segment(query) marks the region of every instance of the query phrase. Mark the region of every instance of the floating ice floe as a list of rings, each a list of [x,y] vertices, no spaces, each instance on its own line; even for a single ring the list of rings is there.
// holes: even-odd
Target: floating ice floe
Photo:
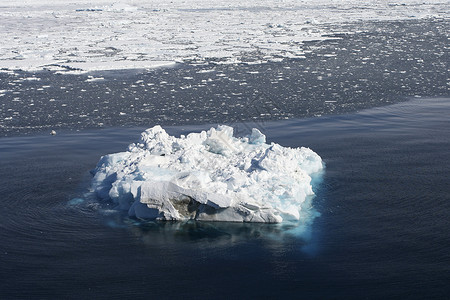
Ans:
[[[128,210],[129,216],[143,219],[174,220],[192,219],[206,221],[254,222],[277,223],[287,220],[299,220],[302,203],[314,195],[311,176],[323,170],[323,164],[320,156],[308,148],[295,148],[283,147],[275,143],[267,144],[265,135],[253,128],[251,135],[241,138],[233,137],[233,127],[221,126],[197,133],[191,133],[186,136],[182,135],[178,138],[170,135],[159,125],[142,132],[139,142],[129,145],[128,151],[103,156],[93,171],[92,188],[101,199],[114,201],[120,209]]]

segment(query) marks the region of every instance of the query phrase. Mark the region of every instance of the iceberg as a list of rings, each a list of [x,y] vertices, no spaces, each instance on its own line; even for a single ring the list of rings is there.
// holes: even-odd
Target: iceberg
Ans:
[[[255,128],[246,137],[233,137],[233,127],[220,125],[207,131],[182,135],[178,138],[170,135],[159,125],[143,131],[139,141],[128,146],[127,151],[102,156],[93,172],[92,190],[101,199],[115,203],[118,209],[127,210],[130,217],[149,220],[186,220],[244,222],[274,223],[299,220],[302,202],[314,196],[311,176],[323,170],[324,166],[320,156],[310,149],[305,147],[297,148],[284,147],[275,143],[267,144],[265,135]]]

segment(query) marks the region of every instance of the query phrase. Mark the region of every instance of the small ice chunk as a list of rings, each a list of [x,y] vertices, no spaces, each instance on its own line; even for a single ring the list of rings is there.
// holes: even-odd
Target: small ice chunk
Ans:
[[[254,128],[252,130],[251,136],[250,134],[249,140],[251,144],[262,144],[266,142],[266,138],[264,134],[261,133],[258,129]]]

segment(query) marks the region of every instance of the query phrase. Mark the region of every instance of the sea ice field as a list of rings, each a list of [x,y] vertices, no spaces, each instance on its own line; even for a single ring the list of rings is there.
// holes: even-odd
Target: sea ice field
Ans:
[[[450,292],[450,246],[448,213],[450,209],[450,112],[448,36],[450,29],[448,1],[357,1],[353,0],[220,2],[216,1],[154,1],[14,0],[0,4],[0,153],[0,299],[146,299],[150,298],[243,299],[253,298],[348,299],[446,299]]]
[[[200,124],[229,124],[245,122],[318,116],[356,111],[360,109],[395,103],[416,96],[448,96],[448,21],[439,19],[365,23],[348,26],[344,31],[361,31],[353,34],[343,34],[328,41],[304,42],[305,59],[287,58],[280,62],[270,62],[258,64],[218,64],[212,61],[198,65],[178,64],[168,68],[146,70],[127,70],[76,75],[62,75],[50,71],[28,72],[17,70],[0,71],[0,135],[7,136],[43,132],[117,126],[136,126]]]
[[[87,1],[83,0],[69,1],[64,0],[50,1],[35,0],[19,1],[12,0],[0,5],[0,38],[3,42],[0,48],[0,68],[33,71],[45,69],[63,72],[79,72],[154,67],[178,62],[201,63],[213,59],[220,63],[226,63],[278,61],[283,58],[304,58],[303,42],[310,40],[322,40],[329,34],[347,32],[335,25],[366,21],[384,21],[448,17],[449,5],[447,1],[383,1],[379,0],[364,2],[352,0],[284,1],[259,0],[249,3],[233,0],[224,1],[185,0],[165,1],[109,1],[101,0]]]

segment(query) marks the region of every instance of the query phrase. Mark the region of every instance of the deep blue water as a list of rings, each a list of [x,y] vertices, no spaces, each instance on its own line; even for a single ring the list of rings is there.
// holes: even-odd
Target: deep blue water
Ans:
[[[1,203],[0,230],[0,288],[2,299],[121,298],[247,298],[251,297],[272,298],[396,298],[443,299],[448,297],[450,268],[449,241],[450,175],[450,98],[418,98],[402,103],[346,115],[259,123],[270,140],[286,146],[308,146],[320,154],[326,164],[326,171],[312,206],[322,215],[316,218],[306,234],[299,236],[286,235],[277,225],[251,225],[212,223],[169,223],[136,225],[90,198],[81,203],[71,200],[82,196],[87,189],[90,176],[88,172],[103,154],[125,150],[127,144],[136,140],[142,128],[120,128],[24,137],[1,138],[0,151]],[[201,129],[201,126],[167,128],[172,134]]]

